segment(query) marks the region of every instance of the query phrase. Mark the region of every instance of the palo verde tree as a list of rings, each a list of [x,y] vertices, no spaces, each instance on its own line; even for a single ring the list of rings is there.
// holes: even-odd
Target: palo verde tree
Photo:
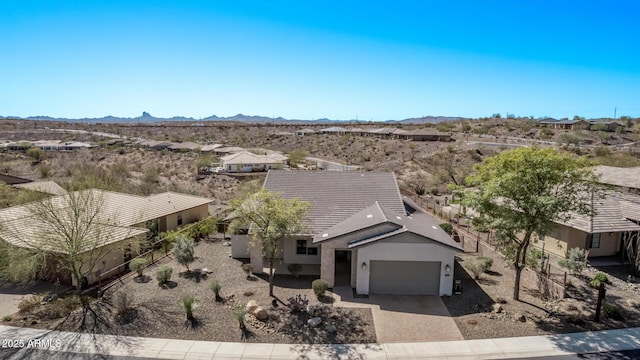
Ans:
[[[269,264],[269,295],[273,297],[273,283],[274,263],[281,250],[277,246],[278,240],[300,233],[304,229],[303,222],[310,206],[308,202],[297,199],[284,199],[277,194],[263,189],[247,196],[233,201],[234,217],[230,225],[230,229],[232,233],[244,226],[248,226],[252,235],[251,245],[256,248],[261,248],[263,257],[267,259]]]
[[[531,238],[534,233],[545,236],[556,222],[566,221],[574,214],[593,214],[593,198],[598,195],[598,188],[593,170],[587,159],[553,149],[521,148],[515,150],[507,151],[486,159],[476,167],[475,172],[467,178],[468,184],[476,188],[465,195],[464,203],[473,208],[486,220],[486,224],[496,232],[498,239],[502,240],[506,255],[512,260],[516,273],[513,298],[519,301],[519,293],[521,272],[525,266]]]
[[[117,214],[105,209],[105,201],[103,192],[93,190],[84,190],[33,202],[16,208],[11,212],[3,213],[0,219],[2,226],[0,230],[0,279],[12,283],[27,283],[48,272],[68,272],[76,284],[80,295],[84,277],[94,273],[107,254],[113,251],[136,251],[139,243],[137,235],[143,235],[144,230],[113,225]],[[99,269],[103,271],[110,269]]]

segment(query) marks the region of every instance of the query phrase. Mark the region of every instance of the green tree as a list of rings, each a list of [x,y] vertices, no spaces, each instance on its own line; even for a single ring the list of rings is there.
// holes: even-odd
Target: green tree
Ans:
[[[267,259],[269,264],[269,295],[273,297],[273,289],[274,263],[280,251],[277,246],[278,240],[300,233],[304,229],[303,222],[310,206],[308,202],[297,199],[284,199],[277,194],[263,189],[244,198],[235,199],[232,203],[234,218],[230,225],[231,233],[243,226],[250,225],[250,232],[252,236],[251,245],[261,249],[263,257]]]
[[[46,154],[45,153],[42,149],[38,148],[30,148],[26,151],[26,155],[34,159],[37,164],[38,164],[44,159]]]
[[[309,156],[308,152],[304,150],[292,150],[288,155],[288,161],[290,166],[293,167],[297,167],[300,163],[304,162],[305,158]]]
[[[486,159],[476,167],[476,172],[467,178],[469,184],[476,188],[464,196],[465,204],[473,208],[487,220],[490,227],[496,231],[498,239],[502,240],[506,253],[512,261],[516,272],[513,299],[519,300],[520,279],[522,270],[527,262],[528,247],[533,233],[546,235],[556,222],[567,221],[574,214],[593,214],[592,202],[598,191],[595,175],[587,159],[553,149],[521,148],[507,151]]]
[[[194,240],[180,233],[175,240],[173,248],[172,253],[178,262],[182,265],[189,271],[189,264],[194,261]]]

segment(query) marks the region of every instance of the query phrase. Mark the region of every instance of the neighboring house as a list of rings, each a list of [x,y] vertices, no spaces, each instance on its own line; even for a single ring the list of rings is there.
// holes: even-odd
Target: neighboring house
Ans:
[[[624,168],[601,165],[595,167],[595,172],[599,175],[600,181],[603,184],[614,187],[618,191],[634,193],[635,194],[640,194],[640,166]]]
[[[567,221],[557,224],[548,235],[534,239],[533,245],[561,257],[566,257],[569,249],[578,247],[589,251],[589,257],[596,257],[620,255],[625,256],[625,249],[629,242],[635,242],[640,232],[640,197],[633,194],[607,191],[602,198],[593,198],[593,209],[595,213],[593,216],[575,214]]]
[[[283,161],[282,156],[272,155],[274,156],[263,155],[259,155],[246,151],[242,151],[230,155],[224,156],[220,158],[220,163],[225,172],[235,173],[242,172],[263,172],[272,169],[283,169],[285,161]]]
[[[240,147],[228,146],[222,146],[214,149],[213,151],[215,156],[223,156],[245,151],[245,149]]]
[[[175,143],[168,147],[169,150],[177,152],[192,152],[199,151],[202,147],[201,145],[193,142],[184,142],[180,143]]]
[[[440,141],[447,142],[451,141],[451,135],[446,133],[441,132],[435,129],[427,128],[423,128],[421,129],[417,129],[405,132],[398,137],[401,139],[416,141]]]
[[[590,126],[589,129],[592,130],[600,130],[610,132],[615,132],[620,128],[624,129],[624,125],[621,123],[613,121],[592,121],[594,122],[590,122]]]
[[[213,152],[218,148],[223,147],[223,145],[221,144],[208,144],[203,146],[202,146],[200,150],[202,152]]]
[[[208,216],[208,204],[213,200],[190,195],[169,192],[148,196],[139,196],[95,189],[84,190],[95,199],[99,199],[102,204],[99,218],[96,222],[104,235],[104,242],[101,246],[110,246],[108,252],[93,273],[86,273],[85,277],[88,284],[98,281],[100,275],[123,264],[136,255],[133,249],[127,249],[126,245],[143,236],[149,231],[158,232],[168,231],[204,218]],[[22,247],[27,246],[24,242],[26,237],[30,240],[41,238],[43,233],[47,233],[47,223],[37,220],[30,209],[31,204],[9,207],[0,211],[0,239],[16,246]],[[69,274],[56,274],[62,283],[74,285]],[[50,200],[63,207],[65,203],[65,194]],[[42,238],[42,246],[47,246],[46,239]],[[124,265],[121,270],[125,270]]]
[[[394,173],[356,172],[281,171],[270,171],[265,179],[264,188],[280,194],[287,199],[296,198],[310,202],[311,206],[304,233],[279,241],[280,263],[275,272],[285,272],[288,264],[296,263],[303,265],[303,273],[318,275],[329,283],[329,287],[346,286],[354,288],[358,294],[409,294],[452,295],[454,255],[462,249],[440,226],[434,218],[418,209],[411,201],[401,197]],[[232,256],[237,257],[249,257],[255,272],[262,273],[264,263],[260,247],[249,247],[249,235],[235,235],[232,241]]]
[[[541,125],[547,127],[555,129],[576,130],[582,130],[589,129],[592,124],[584,120],[548,120],[546,121],[540,121]]]
[[[16,184],[12,185],[17,188],[25,189],[42,193],[50,194],[55,195],[63,195],[67,194],[67,191],[54,181],[48,180],[42,180],[40,181],[35,181],[23,183]]]
[[[168,148],[174,144],[175,143],[164,141],[144,140],[137,142],[137,146],[150,148],[156,150],[163,150]]]
[[[298,130],[294,133],[298,136],[305,136],[312,135],[316,133],[317,132],[311,129],[306,128],[304,129]]]
[[[328,128],[320,129],[319,132],[325,134],[338,134],[340,135],[345,134],[349,131],[345,128],[341,127],[330,127]]]
[[[378,128],[369,130],[368,133],[371,136],[382,138],[398,138],[408,131],[405,130],[396,128],[384,127],[386,128]]]

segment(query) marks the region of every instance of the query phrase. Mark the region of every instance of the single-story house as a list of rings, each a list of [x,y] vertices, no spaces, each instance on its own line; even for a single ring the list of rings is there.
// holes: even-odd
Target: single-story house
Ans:
[[[442,141],[447,142],[451,141],[451,134],[441,132],[435,129],[427,128],[422,128],[405,132],[398,137],[401,139],[416,141]]]
[[[275,272],[286,272],[287,266],[294,263],[303,265],[303,274],[316,275],[327,281],[330,287],[343,286],[354,288],[358,294],[407,294],[452,295],[454,255],[462,250],[459,244],[440,228],[438,222],[400,194],[395,175],[391,173],[362,172],[280,171],[269,171],[263,185],[265,189],[275,192],[288,199],[296,198],[310,202],[311,206],[303,233],[281,240],[278,246],[280,250],[280,262]],[[265,263],[259,246],[249,247],[250,235],[234,235],[232,242],[232,256],[250,258],[254,271],[261,273]]]
[[[584,120],[547,120],[539,122],[541,125],[547,127],[555,129],[578,130],[582,130],[589,129],[591,125],[590,123]]]
[[[223,147],[223,145],[221,144],[205,144],[207,145],[203,145],[200,150],[202,152],[213,152],[218,148]]]
[[[334,126],[335,127],[323,128],[325,129],[320,129],[319,132],[325,134],[345,134],[349,131],[346,128]]]
[[[137,254],[129,245],[144,237],[150,231],[154,233],[171,230],[204,218],[208,216],[208,204],[213,200],[196,196],[170,192],[146,196],[140,196],[95,189],[72,193],[77,198],[86,199],[88,214],[97,214],[92,220],[95,225],[91,227],[92,231],[91,248],[101,248],[101,259],[91,274],[88,270],[84,276],[88,285],[99,280],[102,274],[116,268],[114,274],[126,270],[123,264]],[[0,210],[0,239],[18,247],[55,246],[55,242],[50,242],[51,236],[45,235],[55,233],[50,221],[43,221],[34,214],[34,205],[37,209],[37,202]],[[44,200],[56,209],[60,208],[59,219],[64,222],[69,212],[70,195],[61,195]],[[64,284],[77,285],[73,283],[70,274],[58,273],[54,275]],[[99,211],[91,211],[92,207],[99,207]],[[61,247],[60,252],[64,253],[65,249]]]
[[[618,130],[618,128],[624,128],[624,124],[614,121],[590,121],[590,125],[589,129],[592,130],[601,130],[609,132],[614,132]]]
[[[297,130],[295,131],[295,135],[300,136],[305,136],[312,135],[316,133],[317,132],[311,129],[305,128],[306,129]]]
[[[601,165],[595,167],[595,172],[599,177],[600,183],[614,187],[618,191],[634,193],[635,194],[640,194],[640,166],[625,168]]]
[[[640,232],[640,196],[632,194],[613,191],[607,191],[603,198],[593,197],[593,208],[595,212],[592,216],[587,215],[573,214],[569,220],[557,223],[550,233],[533,240],[533,245],[561,257],[566,257],[570,248],[581,248],[589,251],[589,257],[596,257],[620,255],[624,255],[625,249],[629,241],[636,241]]]
[[[272,169],[283,169],[285,161],[283,161],[282,156],[275,155],[271,156],[267,155],[259,155],[246,151],[242,151],[230,155],[224,156],[220,158],[220,163],[225,172],[235,173],[242,172],[263,172]]]
[[[193,142],[184,142],[180,143],[175,143],[168,147],[169,150],[177,152],[182,152],[199,151],[202,147],[201,145]]]
[[[54,181],[48,180],[41,180],[37,181],[34,181],[16,184],[13,185],[13,187],[49,194],[56,195],[63,195],[67,194],[67,191]]]
[[[215,156],[223,156],[233,154],[240,152],[245,151],[245,149],[240,147],[230,146],[221,146],[214,149],[213,152]]]

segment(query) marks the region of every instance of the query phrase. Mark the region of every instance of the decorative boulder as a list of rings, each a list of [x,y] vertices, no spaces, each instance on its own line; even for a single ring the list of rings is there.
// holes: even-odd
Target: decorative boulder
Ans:
[[[316,327],[322,322],[322,319],[319,317],[312,317],[314,318],[310,318],[307,322],[308,326],[311,327],[315,328]]]
[[[258,306],[252,313],[252,315],[256,317],[258,320],[262,321],[266,321],[269,317],[269,315],[267,311],[262,307]]]
[[[498,303],[494,303],[493,306],[493,313],[495,313],[497,314],[502,312],[503,310],[503,309],[502,305]]]
[[[514,313],[514,319],[517,321],[522,322],[526,322],[527,320],[525,315],[520,313],[516,313],[515,315]]]
[[[246,308],[247,312],[252,313],[256,310],[255,309],[259,307],[259,305],[256,300],[251,300],[246,304]]]

